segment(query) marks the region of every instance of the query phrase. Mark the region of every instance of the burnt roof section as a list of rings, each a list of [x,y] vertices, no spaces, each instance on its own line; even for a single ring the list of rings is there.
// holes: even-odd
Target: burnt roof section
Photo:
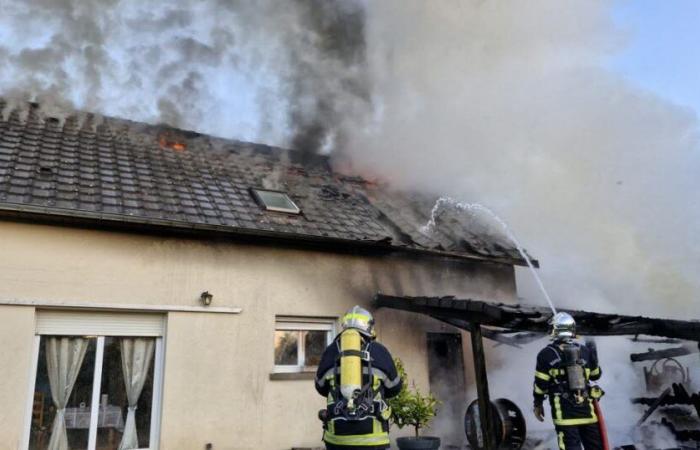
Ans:
[[[368,245],[466,258],[486,259],[512,264],[525,263],[517,251],[500,237],[486,232],[448,212],[442,214],[435,230],[422,229],[429,218],[434,198],[393,192],[359,178],[340,175],[331,169],[327,158],[263,145],[217,138],[162,126],[150,125],[85,113],[73,113],[59,117],[48,116],[37,104],[12,104],[0,98],[0,211],[15,216],[45,217],[49,219],[87,221],[97,224],[145,225],[161,229],[217,232],[239,235],[346,244],[353,246]],[[284,191],[301,208],[301,215],[294,215],[266,211],[258,205],[249,191],[253,188]]]

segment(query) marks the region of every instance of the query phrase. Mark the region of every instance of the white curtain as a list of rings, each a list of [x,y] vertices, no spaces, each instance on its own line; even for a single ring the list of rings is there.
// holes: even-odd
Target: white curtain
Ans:
[[[155,339],[151,338],[121,338],[121,349],[123,374],[126,386],[128,402],[128,412],[123,435],[118,450],[139,449],[135,417],[138,400],[142,391],[150,366],[153,356],[155,344]]]
[[[50,386],[53,402],[56,408],[56,413],[48,446],[48,450],[68,450],[68,444],[65,417],[65,409],[76,380],[90,340],[83,338],[61,337],[46,337],[46,344],[45,349]]]

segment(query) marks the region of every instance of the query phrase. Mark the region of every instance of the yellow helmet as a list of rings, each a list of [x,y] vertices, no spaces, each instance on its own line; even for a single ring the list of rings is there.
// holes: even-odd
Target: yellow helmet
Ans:
[[[368,337],[375,338],[374,324],[374,320],[372,315],[369,311],[357,305],[346,312],[346,313],[340,320],[341,327],[343,331],[350,328],[358,330],[359,332]]]

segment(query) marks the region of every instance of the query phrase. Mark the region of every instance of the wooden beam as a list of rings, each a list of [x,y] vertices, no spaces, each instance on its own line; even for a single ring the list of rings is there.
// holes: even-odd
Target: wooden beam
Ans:
[[[470,334],[472,347],[475,376],[477,391],[479,416],[484,445],[486,450],[496,450],[495,443],[495,437],[491,403],[489,391],[484,350],[482,336],[481,327],[478,323],[473,325],[473,328]]]
[[[672,389],[670,387],[665,389],[665,391],[654,401],[643,415],[636,424],[637,427],[641,426],[651,415],[663,402],[671,393]]]
[[[662,359],[665,358],[672,358],[684,356],[700,352],[700,345],[698,348],[694,348],[687,346],[683,346],[661,350],[656,350],[650,349],[649,351],[642,353],[635,353],[630,355],[630,360],[633,362],[637,362]]]
[[[526,332],[520,332],[512,330],[493,330],[481,327],[482,337],[499,343],[517,348],[522,348],[521,346],[542,338],[546,335],[542,333]],[[473,328],[471,323],[463,320],[440,317],[433,317],[436,319],[458,328],[471,332]]]

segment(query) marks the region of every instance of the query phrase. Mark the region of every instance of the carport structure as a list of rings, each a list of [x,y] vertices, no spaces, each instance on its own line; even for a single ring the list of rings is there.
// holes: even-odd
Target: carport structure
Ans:
[[[466,331],[470,333],[472,346],[481,430],[486,450],[496,450],[494,426],[491,414],[483,414],[490,402],[483,337],[511,345],[529,342],[538,338],[547,331],[549,321],[554,313],[548,308],[517,304],[506,304],[451,297],[407,297],[386,295],[379,293],[375,297],[376,306],[401,310],[424,314]],[[559,310],[571,314],[577,322],[577,334],[594,336],[635,335],[645,335],[700,342],[700,321],[690,321],[610,314],[573,310]]]

